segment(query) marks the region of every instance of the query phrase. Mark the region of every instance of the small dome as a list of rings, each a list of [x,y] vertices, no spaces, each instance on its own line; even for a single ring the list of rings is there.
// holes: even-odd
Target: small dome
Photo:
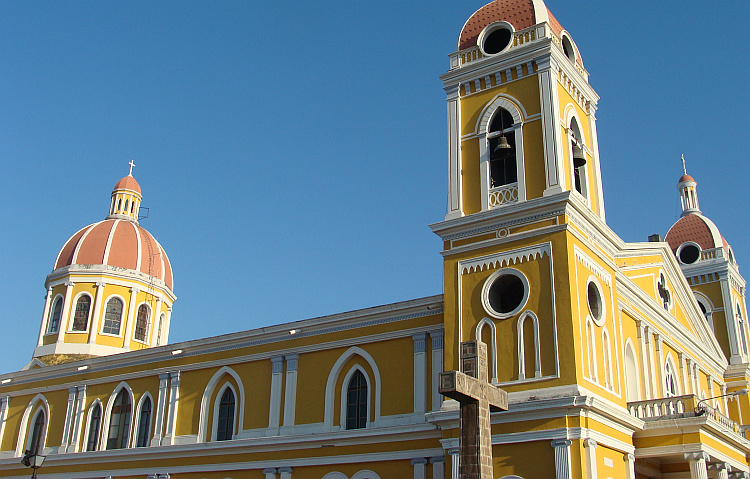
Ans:
[[[133,221],[114,219],[106,220],[87,226],[76,233],[68,240],[60,251],[55,262],[54,269],[60,268],[74,264],[83,265],[105,265],[133,270],[162,280],[168,288],[173,289],[173,280],[171,266],[165,251],[152,235]],[[135,180],[130,177],[137,188]]]
[[[466,22],[461,32],[458,43],[458,50],[462,50],[476,46],[478,38],[483,29],[494,22],[503,21],[510,23],[516,31],[525,29],[542,22],[548,21],[553,31],[559,36],[564,30],[560,24],[547,8],[541,0],[495,0],[476,11]]]
[[[695,182],[695,179],[691,176],[687,174],[685,174],[679,179],[678,184],[683,182],[688,181]]]
[[[723,247],[728,255],[729,251],[729,246],[725,239],[723,238],[715,224],[708,218],[700,214],[692,213],[682,217],[671,227],[666,236],[665,239],[674,253],[681,245],[687,242],[692,242],[698,244],[703,250]]]
[[[118,181],[114,187],[114,191],[123,189],[133,191],[140,195],[141,195],[141,190],[140,186],[133,176],[127,175]]]

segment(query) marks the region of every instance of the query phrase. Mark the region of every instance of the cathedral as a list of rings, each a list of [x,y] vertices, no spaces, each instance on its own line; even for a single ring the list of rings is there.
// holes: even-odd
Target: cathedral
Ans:
[[[444,294],[181,343],[169,344],[172,305],[177,299],[167,250],[137,222],[144,193],[131,173],[115,183],[108,205],[102,194],[104,219],[76,231],[61,247],[46,278],[38,339],[29,364],[20,371],[0,374],[0,478],[28,477],[36,459],[45,458],[33,474],[50,479],[150,478],[155,479],[459,479],[459,403],[439,394],[438,377],[442,371],[460,370],[459,344],[478,339],[487,345],[489,382],[508,392],[508,410],[491,413],[492,478],[535,479],[750,478],[750,395],[750,360],[744,283],[731,245],[699,207],[697,182],[684,167],[675,187],[683,209],[678,222],[640,243],[625,243],[606,223],[597,136],[597,97],[575,40],[540,0],[495,0],[476,11],[464,24],[442,80],[447,97],[448,214],[430,227],[442,240]]]

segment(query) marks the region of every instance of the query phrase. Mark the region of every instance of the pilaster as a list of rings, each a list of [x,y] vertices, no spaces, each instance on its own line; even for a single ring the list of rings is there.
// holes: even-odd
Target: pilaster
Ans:
[[[413,357],[414,365],[413,398],[414,402],[413,407],[414,414],[424,414],[426,406],[426,333],[419,333],[412,335],[414,350]]]
[[[170,384],[169,401],[169,407],[167,415],[167,420],[164,441],[162,441],[162,445],[173,445],[174,443],[179,401],[180,371],[169,373]]]
[[[297,384],[297,374],[299,355],[297,354],[291,354],[283,356],[286,362],[286,376],[285,387],[284,406],[283,425],[285,428],[293,426],[295,421],[296,394]],[[282,473],[282,478],[284,477]]]
[[[432,479],[445,479],[444,470],[445,460],[445,456],[434,456],[429,459],[429,461],[432,466]]]
[[[709,458],[708,454],[701,452],[697,452],[693,453],[685,453],[684,456],[685,460],[689,463],[691,479],[708,479],[707,467],[706,463]]]
[[[597,459],[596,454],[597,442],[592,439],[584,439],[583,444],[585,449],[586,471],[587,477],[590,479],[598,479],[597,470]]]
[[[66,412],[61,444],[58,448],[58,454],[63,454],[67,452],[67,447],[69,443],[69,439],[73,418],[77,393],[77,387],[72,387],[68,389],[68,398]]]
[[[561,192],[566,189],[564,172],[562,142],[559,124],[559,102],[557,85],[559,72],[559,67],[552,59],[550,55],[546,55],[534,59],[538,67],[539,88],[541,97],[543,138],[546,179],[546,187],[542,195],[547,196]]]
[[[72,300],[72,289],[74,286],[76,284],[70,281],[66,281],[65,284],[66,288],[65,293],[63,310],[60,319],[60,323],[58,327],[58,333],[57,344],[62,344],[64,340],[66,332],[68,328],[68,317],[70,313],[70,304]]]
[[[263,469],[264,479],[277,479],[277,469],[275,468],[267,468]]]
[[[103,290],[105,286],[105,282],[97,282],[95,296],[94,305],[88,339],[88,344],[95,344],[98,333],[101,316],[101,306],[103,299]]]
[[[158,446],[162,443],[164,424],[164,419],[167,399],[168,391],[167,393],[169,378],[169,373],[164,373],[159,375],[159,390],[156,409],[156,412],[154,420],[154,435],[151,441],[151,446]]]
[[[4,396],[0,398],[0,444],[2,444],[8,413],[9,408],[10,396]]]
[[[52,296],[52,289],[50,286],[47,290],[45,297],[45,304],[39,333],[37,347],[43,346],[43,338],[47,330],[49,317],[50,307]]]
[[[422,458],[415,458],[411,460],[411,464],[413,467],[413,479],[426,479],[426,465],[429,461],[425,458],[421,457]]]
[[[283,356],[276,356],[271,358],[272,372],[270,394],[269,425],[269,433],[272,435],[277,435],[280,424],[281,393],[282,389],[283,371]]]
[[[439,392],[439,376],[443,369],[443,346],[444,342],[443,331],[436,331],[429,333],[432,340],[432,346],[431,351],[432,355],[431,362],[431,381],[432,411],[438,411],[442,405],[443,399],[442,395]]]
[[[633,453],[628,453],[623,456],[623,460],[625,463],[625,479],[636,479],[635,468],[635,457]]]
[[[133,333],[132,332],[134,326],[135,314],[137,307],[137,294],[141,291],[136,288],[130,288],[130,297],[128,307],[127,321],[125,326],[124,345],[125,350],[130,348],[131,338]]]
[[[555,440],[551,442],[551,445],[554,449],[555,461],[556,479],[572,479],[571,458],[570,446],[572,445],[572,441],[566,439],[562,440]]]
[[[292,468],[290,467],[281,467],[277,469],[279,474],[279,479],[291,479],[292,477]]]
[[[87,384],[77,386],[77,396],[75,406],[73,425],[70,443],[68,446],[67,452],[79,452],[80,448],[80,439],[84,415],[84,410],[86,402],[87,388]]]
[[[448,450],[448,454],[451,460],[451,479],[459,479],[460,453],[459,448],[453,448]]]
[[[456,84],[445,88],[447,96],[448,148],[449,163],[448,174],[449,183],[448,188],[448,212],[445,219],[447,220],[463,216],[462,205],[462,186],[461,147],[460,143],[461,139],[460,104],[460,84]]]

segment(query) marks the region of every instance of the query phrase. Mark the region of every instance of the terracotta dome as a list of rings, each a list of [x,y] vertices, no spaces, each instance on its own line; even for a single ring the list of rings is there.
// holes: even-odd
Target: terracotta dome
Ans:
[[[88,226],[75,233],[65,244],[59,253],[55,262],[54,269],[60,268],[74,264],[83,265],[105,265],[137,271],[164,281],[168,288],[173,289],[173,279],[171,266],[165,251],[152,235],[131,220],[108,219]],[[130,177],[134,186],[139,187],[134,178]]]
[[[723,247],[728,253],[729,245],[719,232],[715,224],[708,218],[700,214],[687,214],[679,219],[670,229],[667,234],[665,239],[674,253],[685,242],[693,242],[699,245],[703,250]]]
[[[119,180],[115,185],[113,190],[119,190],[124,189],[133,191],[140,195],[141,195],[141,190],[140,186],[133,176],[129,175]]]
[[[695,179],[691,176],[687,174],[685,174],[679,179],[678,184],[683,182],[688,181],[695,182]]]
[[[544,21],[548,21],[553,31],[559,36],[564,29],[541,0],[495,0],[476,11],[466,22],[461,32],[458,43],[458,51],[476,46],[478,38],[484,28],[494,22],[505,21],[511,24],[516,31],[525,29]]]

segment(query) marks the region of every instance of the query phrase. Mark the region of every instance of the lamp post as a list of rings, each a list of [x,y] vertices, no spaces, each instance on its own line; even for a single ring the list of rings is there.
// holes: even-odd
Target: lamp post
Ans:
[[[705,414],[706,410],[702,404],[710,400],[725,397],[736,397],[748,394],[749,390],[746,388],[744,388],[739,390],[729,393],[717,396],[706,398],[699,401],[696,406],[694,410],[696,416],[701,416]]]
[[[37,469],[41,467],[43,463],[47,456],[40,455],[35,453],[33,454],[27,449],[21,463],[27,467],[33,468],[32,479],[37,479]]]

